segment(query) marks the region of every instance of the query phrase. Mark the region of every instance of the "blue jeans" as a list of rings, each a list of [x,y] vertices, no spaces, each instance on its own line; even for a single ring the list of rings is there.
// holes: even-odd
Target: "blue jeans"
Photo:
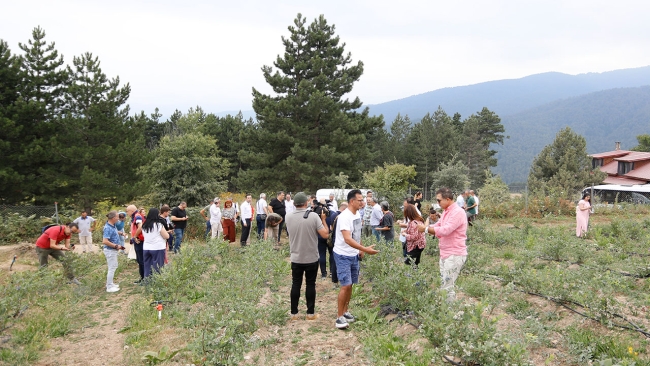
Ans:
[[[371,230],[372,233],[375,237],[378,243],[380,240],[380,232],[375,229],[380,225],[372,225]]]
[[[206,239],[211,238],[211,223],[208,219],[208,221],[206,221],[206,230],[205,235]]]
[[[265,227],[265,220],[262,220],[260,214],[257,214],[256,216],[257,230],[258,239],[262,239]]]
[[[176,253],[180,252],[181,242],[183,238],[185,228],[176,228],[174,229],[175,241],[174,247],[173,249],[174,253]]]
[[[346,286],[358,283],[359,269],[359,265],[358,256],[346,256],[333,253],[337,268],[337,272],[339,281],[341,286]]]

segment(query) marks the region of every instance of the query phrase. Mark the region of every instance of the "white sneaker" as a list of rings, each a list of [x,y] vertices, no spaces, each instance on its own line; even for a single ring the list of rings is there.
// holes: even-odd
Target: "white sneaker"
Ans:
[[[116,286],[112,286],[107,288],[106,292],[110,293],[117,292],[121,289],[120,288]]]

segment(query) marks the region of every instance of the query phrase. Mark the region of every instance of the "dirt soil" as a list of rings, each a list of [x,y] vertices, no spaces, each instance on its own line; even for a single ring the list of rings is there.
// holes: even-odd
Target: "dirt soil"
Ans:
[[[340,330],[334,327],[337,314],[337,306],[338,288],[335,288],[329,277],[324,280],[320,278],[320,272],[316,285],[317,296],[316,301],[316,312],[320,317],[315,320],[306,320],[306,306],[304,302],[304,283],[301,295],[302,299],[299,308],[300,319],[293,321],[288,321],[286,325],[261,328],[253,335],[262,341],[274,338],[276,342],[251,352],[245,355],[245,363],[251,365],[373,365],[363,354],[362,347],[354,333],[354,323],[346,330]],[[286,286],[279,289],[288,310],[290,306],[289,296],[290,287]],[[262,298],[260,303],[264,303],[271,295],[269,290]],[[354,313],[352,305],[350,311]],[[288,284],[291,278],[287,277]]]

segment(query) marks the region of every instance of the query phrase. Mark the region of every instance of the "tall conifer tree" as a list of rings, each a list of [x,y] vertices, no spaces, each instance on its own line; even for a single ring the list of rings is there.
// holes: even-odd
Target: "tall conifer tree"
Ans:
[[[0,39],[0,132],[0,155],[3,161],[0,165],[0,201],[9,202],[14,202],[19,201],[23,198],[17,189],[18,185],[22,179],[21,174],[17,171],[15,162],[12,158],[16,156],[14,150],[18,149],[20,143],[19,139],[21,132],[21,126],[14,121],[15,103],[19,96],[19,88],[21,79],[20,58],[12,54],[7,43]]]
[[[12,196],[19,200],[28,199],[36,203],[50,203],[57,198],[50,194],[60,186],[56,180],[58,167],[63,163],[64,157],[53,153],[52,136],[57,132],[53,120],[54,116],[60,111],[62,95],[67,85],[67,73],[63,66],[63,56],[59,55],[54,43],[47,44],[45,40],[46,33],[38,26],[32,33],[32,39],[26,44],[18,44],[25,54],[21,59],[22,78],[19,90],[20,96],[14,104],[14,120],[20,131],[15,144],[11,149],[12,155],[5,158],[11,161],[19,175],[19,182],[13,186]]]
[[[370,159],[369,136],[377,135],[374,131],[383,127],[383,119],[370,117],[367,107],[361,111],[362,103],[358,97],[353,100],[346,98],[363,73],[363,63],[352,64],[351,54],[344,51],[345,46],[335,34],[335,26],[329,25],[322,15],[307,26],[306,18],[299,14],[289,28],[290,36],[282,39],[285,49],[284,56],[278,56],[274,64],[276,71],[270,66],[261,67],[266,81],[272,88],[275,95],[266,95],[253,88],[253,107],[257,116],[257,124],[246,130],[242,140],[246,147],[240,154],[243,163],[251,167],[247,170],[240,170],[238,176],[239,186],[245,188],[263,187],[272,189],[311,190],[333,184],[338,173],[344,172],[353,180],[359,180],[365,167],[359,165]]]

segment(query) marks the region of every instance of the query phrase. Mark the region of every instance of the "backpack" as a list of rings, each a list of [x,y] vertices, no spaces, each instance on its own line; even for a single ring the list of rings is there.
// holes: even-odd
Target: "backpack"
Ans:
[[[59,226],[60,228],[59,235],[64,227],[58,224],[48,224],[42,228],[42,235],[48,229],[55,226]]]
[[[338,215],[336,216],[332,224],[332,230],[327,240],[327,243],[328,247],[332,248],[334,245],[336,237],[336,231],[337,225]]]

